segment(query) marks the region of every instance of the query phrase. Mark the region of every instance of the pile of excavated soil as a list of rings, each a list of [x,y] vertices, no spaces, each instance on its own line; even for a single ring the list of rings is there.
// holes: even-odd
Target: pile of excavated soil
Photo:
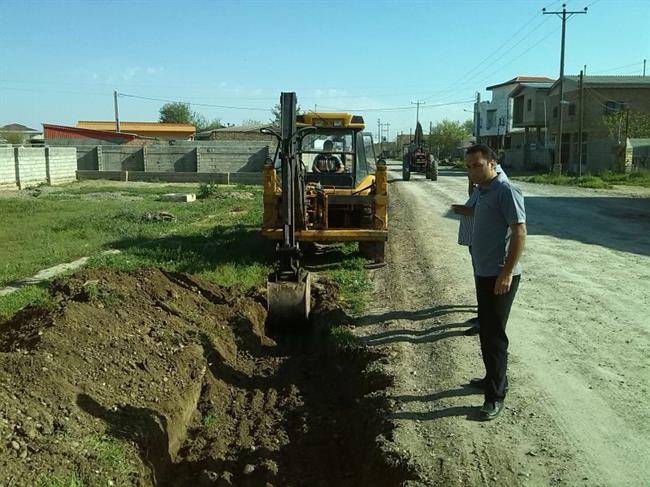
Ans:
[[[152,269],[132,273],[87,269],[69,278],[53,281],[50,290],[56,303],[46,308],[27,308],[0,325],[0,485],[27,485],[75,479],[85,486],[129,485],[146,486],[396,486],[412,475],[402,458],[391,452],[391,426],[383,419],[388,406],[382,391],[391,381],[368,367],[381,356],[365,350],[336,346],[323,330],[342,316],[331,287],[321,284],[315,292],[315,322],[310,332],[285,335],[275,341],[265,332],[265,300],[254,290],[247,294],[213,285],[191,276]]]

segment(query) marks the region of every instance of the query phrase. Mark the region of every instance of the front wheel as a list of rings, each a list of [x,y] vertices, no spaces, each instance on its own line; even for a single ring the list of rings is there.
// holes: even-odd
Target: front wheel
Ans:
[[[362,256],[377,263],[384,263],[385,259],[385,249],[386,241],[359,241],[359,251]]]

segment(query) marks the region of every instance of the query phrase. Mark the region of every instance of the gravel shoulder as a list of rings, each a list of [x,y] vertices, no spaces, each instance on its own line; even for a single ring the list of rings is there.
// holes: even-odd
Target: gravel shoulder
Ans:
[[[468,251],[456,244],[458,221],[448,209],[451,204],[465,201],[466,180],[462,172],[442,171],[438,182],[428,182],[415,175],[410,182],[402,182],[397,171],[392,171],[390,227],[387,266],[374,272],[375,290],[370,313],[358,320],[357,332],[371,346],[386,349],[392,358],[386,369],[395,376],[393,420],[398,424],[394,437],[418,467],[423,480],[412,485],[645,485],[650,475],[650,408],[648,404],[650,377],[647,354],[650,340],[650,288],[650,198],[636,197],[634,190],[607,191],[518,183],[526,197],[529,236],[523,261],[524,273],[509,323],[511,388],[502,417],[489,424],[472,421],[483,398],[462,385],[484,372],[477,338],[463,336],[464,322],[475,314],[475,299]]]

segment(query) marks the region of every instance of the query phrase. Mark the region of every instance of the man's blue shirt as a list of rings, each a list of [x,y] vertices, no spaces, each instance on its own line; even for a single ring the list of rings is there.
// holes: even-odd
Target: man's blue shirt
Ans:
[[[479,196],[474,209],[474,220],[472,240],[472,256],[475,274],[481,277],[498,276],[505,262],[510,235],[509,226],[516,223],[525,223],[526,219],[524,202],[524,198],[520,190],[501,174],[497,175],[486,187],[479,187]],[[513,275],[521,275],[521,267],[518,262],[513,270]]]

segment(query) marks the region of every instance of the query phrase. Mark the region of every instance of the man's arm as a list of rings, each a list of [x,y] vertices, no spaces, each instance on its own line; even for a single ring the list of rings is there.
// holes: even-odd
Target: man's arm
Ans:
[[[455,204],[452,205],[452,210],[457,214],[459,214],[465,216],[473,216],[474,214],[474,208],[463,205]]]
[[[515,223],[510,226],[511,234],[506,259],[502,270],[496,281],[494,291],[496,295],[505,294],[509,291],[512,281],[512,273],[515,266],[524,251],[525,240],[527,232],[525,223]]]

